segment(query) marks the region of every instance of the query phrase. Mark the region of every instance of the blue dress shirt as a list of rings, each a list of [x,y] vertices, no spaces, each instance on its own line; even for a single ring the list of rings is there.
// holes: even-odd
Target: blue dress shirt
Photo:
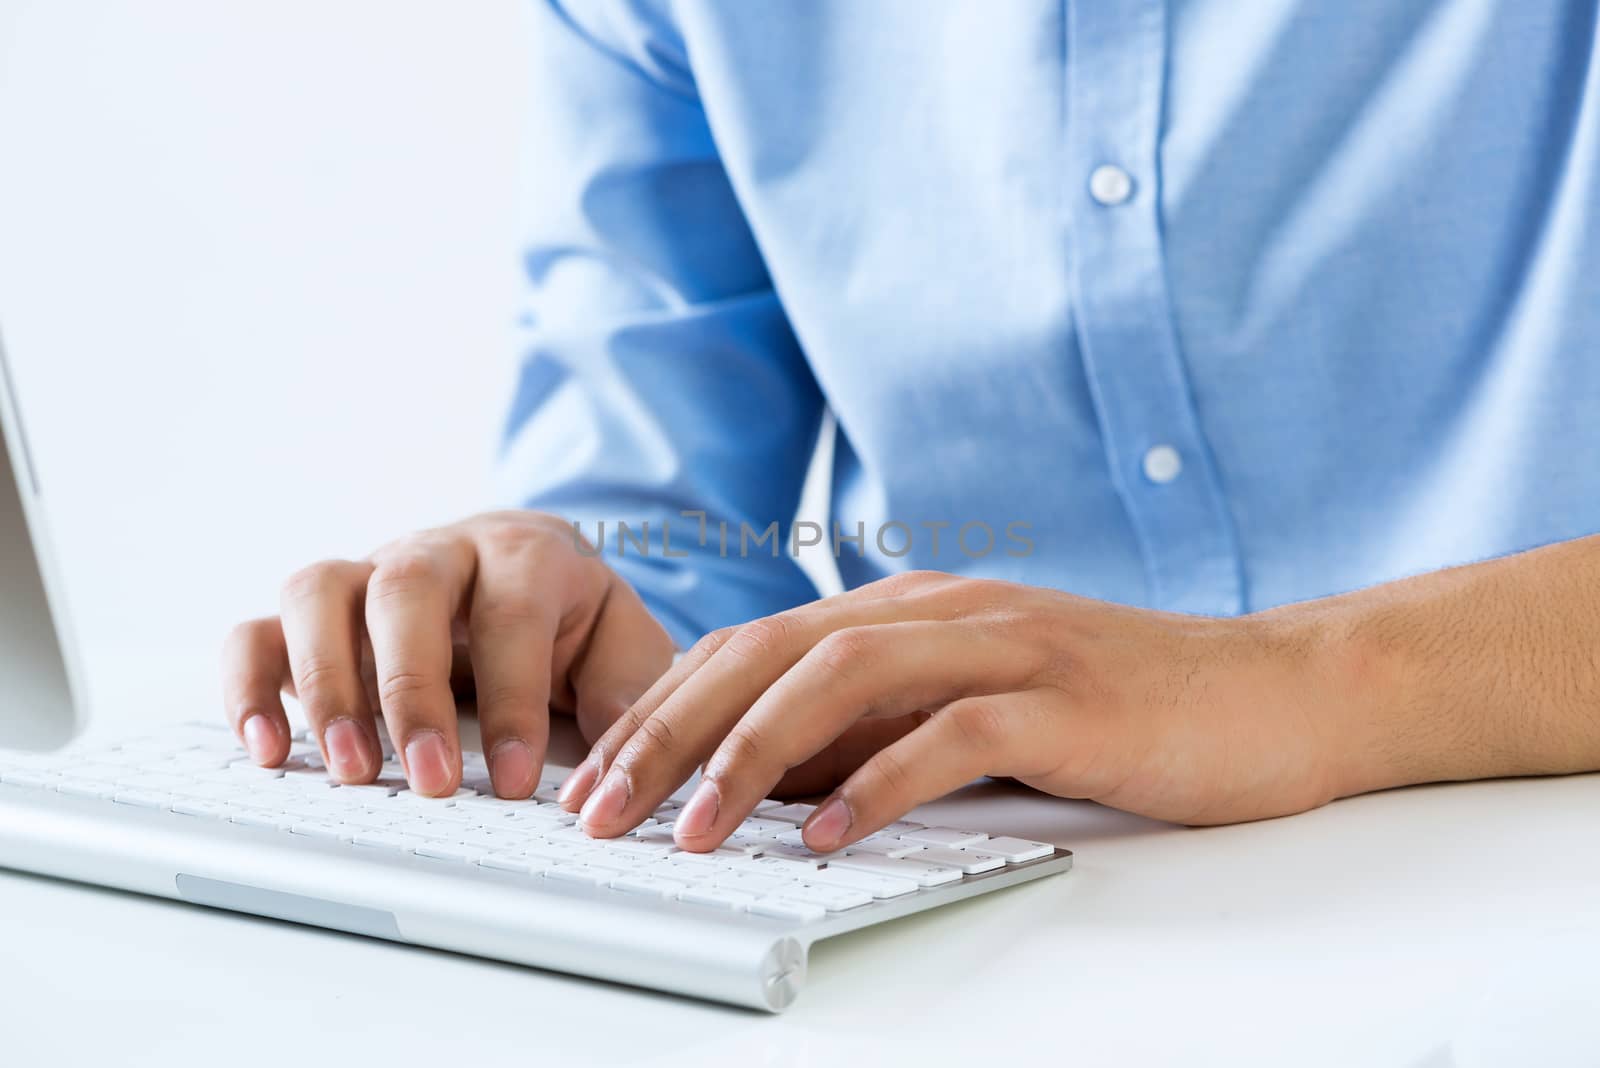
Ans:
[[[1600,33],[1595,0],[572,0],[534,3],[526,180],[527,346],[502,464],[516,501],[573,518],[591,541],[605,521],[605,552],[681,640],[815,597],[792,555],[791,520],[825,409],[838,418],[831,507],[847,586],[915,566],[1016,580],[1109,600],[1193,613],[1238,614],[1600,530]],[[785,544],[747,542],[777,521]],[[645,546],[615,535],[652,524]]]

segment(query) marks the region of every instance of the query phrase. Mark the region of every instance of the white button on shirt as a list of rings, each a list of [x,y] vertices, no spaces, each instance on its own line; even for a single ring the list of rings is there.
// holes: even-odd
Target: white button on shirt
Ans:
[[[1175,480],[1182,472],[1182,458],[1176,449],[1169,445],[1162,444],[1150,448],[1143,457],[1143,472],[1148,480],[1156,484],[1166,484]]]
[[[1094,200],[1105,206],[1117,206],[1127,201],[1133,193],[1133,181],[1130,175],[1120,167],[1108,164],[1097,167],[1090,175],[1089,190]]]

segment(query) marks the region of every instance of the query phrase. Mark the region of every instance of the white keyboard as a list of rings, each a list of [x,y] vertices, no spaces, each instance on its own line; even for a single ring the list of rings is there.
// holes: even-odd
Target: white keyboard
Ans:
[[[316,745],[298,736],[285,766],[269,770],[254,765],[227,729],[194,724],[107,747],[46,755],[0,754],[0,803],[25,792],[73,800],[79,820],[96,811],[159,823],[164,834],[222,836],[304,851],[309,866],[332,853],[372,863],[375,879],[397,859],[411,872],[439,872],[569,901],[573,889],[589,891],[580,900],[629,910],[648,900],[680,916],[777,920],[785,930],[820,937],[969,895],[951,891],[998,888],[997,874],[1035,877],[1069,867],[1071,855],[1047,843],[907,821],[893,825],[838,854],[814,855],[801,841],[799,828],[813,808],[805,804],[766,801],[719,850],[703,855],[677,849],[670,828],[680,802],[671,799],[630,835],[608,840],[590,838],[554,800],[560,777],[550,774],[530,800],[510,801],[493,797],[482,755],[466,753],[463,786],[452,798],[430,799],[410,792],[392,752],[373,785],[342,786],[328,777]],[[211,885],[260,887],[262,878],[218,880],[218,873],[186,873]],[[0,819],[0,862],[26,868],[4,849],[5,823]],[[347,901],[360,895],[345,891],[315,900]],[[246,911],[280,912],[253,906],[247,894],[239,899]]]

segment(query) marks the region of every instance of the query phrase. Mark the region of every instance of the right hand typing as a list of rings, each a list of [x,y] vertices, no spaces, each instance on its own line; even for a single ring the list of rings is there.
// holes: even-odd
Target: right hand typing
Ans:
[[[493,788],[499,797],[525,799],[536,788],[543,767],[550,710],[572,713],[591,744],[671,665],[674,643],[631,588],[597,557],[580,552],[571,525],[556,517],[532,512],[498,512],[404,538],[359,561],[327,561],[301,570],[283,586],[279,616],[246,622],[230,633],[224,652],[224,695],[226,714],[254,759],[267,766],[281,764],[289,754],[289,727],[279,692],[298,698],[333,776],[347,783],[371,782],[382,762],[374,716],[382,714],[414,791],[434,796],[452,793],[461,781],[461,750],[456,723],[458,690],[474,691]]]

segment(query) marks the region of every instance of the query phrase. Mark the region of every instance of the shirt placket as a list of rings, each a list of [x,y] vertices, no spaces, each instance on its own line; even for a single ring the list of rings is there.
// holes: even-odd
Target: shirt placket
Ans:
[[[1205,614],[1238,614],[1247,606],[1234,531],[1211,451],[1203,434],[1171,310],[1161,233],[1159,156],[1167,28],[1164,0],[1067,0],[1067,180],[1071,211],[1078,338],[1113,480],[1139,540],[1154,607]]]

